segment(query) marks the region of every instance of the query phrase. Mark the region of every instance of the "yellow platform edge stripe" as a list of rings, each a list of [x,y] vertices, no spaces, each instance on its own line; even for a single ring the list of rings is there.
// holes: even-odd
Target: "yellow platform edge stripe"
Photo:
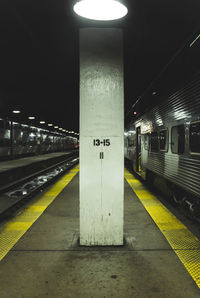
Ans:
[[[181,261],[199,288],[200,288],[200,243],[199,239],[192,234],[187,228],[184,224],[183,224],[165,207],[152,193],[148,191],[146,187],[138,180],[125,168],[125,178],[153,220],[158,227],[169,243],[173,250]]]
[[[19,214],[17,216],[10,220],[0,227],[0,261],[2,260],[18,241],[26,232],[33,224],[43,213],[46,209],[55,199],[58,195],[69,183],[79,171],[79,164],[73,168],[56,183],[52,186],[49,189],[39,196],[39,198],[33,202],[30,202],[28,206]]]

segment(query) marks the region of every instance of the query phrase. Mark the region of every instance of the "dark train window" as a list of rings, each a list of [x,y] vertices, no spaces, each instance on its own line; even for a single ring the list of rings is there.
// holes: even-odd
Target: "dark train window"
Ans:
[[[167,129],[160,131],[159,134],[160,148],[161,152],[162,150],[164,151],[168,151],[168,143],[167,136],[168,138],[168,133]]]
[[[10,139],[4,139],[5,145],[7,147],[11,145],[11,143]]]
[[[196,153],[200,153],[200,122],[194,122],[196,123],[191,123],[190,128],[190,148],[191,152]]]
[[[171,134],[172,132],[171,139],[171,147],[172,153],[181,154],[183,154],[185,149],[185,130],[184,125],[180,125],[172,127]]]
[[[156,132],[152,132],[151,135],[151,151],[156,152],[158,152],[158,133]]]
[[[5,127],[6,129],[10,129],[10,122],[8,121],[5,122]]]
[[[2,120],[0,120],[0,129],[3,129],[4,127],[4,121]]]

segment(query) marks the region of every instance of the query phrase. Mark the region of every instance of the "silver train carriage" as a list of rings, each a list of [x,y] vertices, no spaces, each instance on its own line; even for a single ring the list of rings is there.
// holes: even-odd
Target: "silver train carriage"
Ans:
[[[145,114],[139,119],[131,123],[125,133],[125,158],[131,165],[134,171],[138,173],[142,178],[157,186],[170,196],[177,202],[187,204],[192,211],[196,210],[200,216],[200,120],[200,75],[198,75],[183,88],[171,95],[161,103]]]
[[[46,129],[42,129],[37,127],[31,126],[9,121],[4,119],[0,119],[0,158],[4,158],[14,156],[20,156],[24,155],[37,154],[48,153],[58,151],[64,151],[74,149],[78,147],[78,139],[61,133],[50,131]]]

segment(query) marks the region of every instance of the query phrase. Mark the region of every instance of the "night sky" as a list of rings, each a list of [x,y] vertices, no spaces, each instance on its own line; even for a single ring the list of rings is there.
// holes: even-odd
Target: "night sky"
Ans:
[[[35,125],[42,119],[69,130],[79,131],[79,28],[88,26],[121,27],[124,31],[124,59],[125,81],[125,113],[127,122],[133,117],[133,111],[137,111],[139,116],[148,107],[163,99],[168,94],[183,84],[196,72],[200,70],[200,44],[199,40],[190,48],[191,43],[200,32],[199,24],[200,18],[200,0],[138,0],[126,1],[130,12],[123,20],[113,21],[109,23],[88,21],[75,16],[72,10],[72,1],[56,0],[1,0],[0,13],[0,117],[10,117],[13,108],[19,108],[22,112],[17,121],[26,122],[28,116],[32,115],[36,116]],[[142,98],[138,104],[131,110],[134,103],[138,98]],[[156,91],[156,95],[151,94]]]

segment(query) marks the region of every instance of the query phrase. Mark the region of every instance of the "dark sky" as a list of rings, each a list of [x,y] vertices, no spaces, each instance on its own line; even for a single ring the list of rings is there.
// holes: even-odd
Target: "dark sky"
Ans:
[[[37,116],[36,123],[43,119],[66,129],[78,131],[79,119],[79,55],[78,36],[80,27],[89,26],[122,27],[124,31],[124,58],[125,80],[125,114],[129,120],[136,108],[138,114],[145,109],[149,103],[160,100],[169,92],[181,84],[198,69],[196,61],[199,57],[200,46],[198,42],[190,49],[189,44],[199,34],[200,0],[138,0],[126,1],[129,9],[129,14],[122,20],[109,23],[98,23],[81,19],[73,14],[72,7],[73,1],[56,0],[1,0],[0,17],[0,116],[9,116],[12,109],[16,107],[20,108],[22,112],[18,120],[24,123],[30,114]],[[140,96],[143,96],[137,106],[133,110],[129,109]],[[169,65],[165,72],[161,72],[168,62]],[[158,93],[155,97],[151,96],[154,90]],[[176,55],[176,59],[171,58]]]

